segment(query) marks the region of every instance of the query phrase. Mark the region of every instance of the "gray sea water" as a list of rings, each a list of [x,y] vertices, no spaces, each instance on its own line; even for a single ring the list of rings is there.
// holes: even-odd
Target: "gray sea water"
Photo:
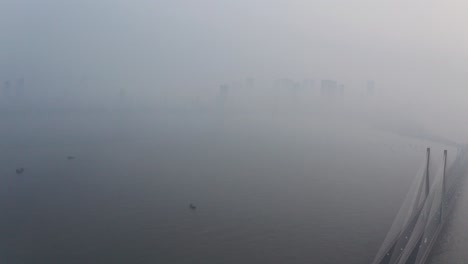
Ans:
[[[274,117],[269,120],[235,115],[221,117],[205,113],[130,113],[99,112],[95,113],[33,113],[2,116],[0,130],[0,263],[302,263],[369,263],[373,258],[405,196],[409,185],[424,159],[426,145],[422,142],[375,130],[365,125],[347,124],[345,120],[315,120]],[[18,176],[14,170],[24,166],[25,172]],[[188,209],[190,202],[197,206],[196,210]],[[69,155],[75,156],[75,160],[66,160]]]

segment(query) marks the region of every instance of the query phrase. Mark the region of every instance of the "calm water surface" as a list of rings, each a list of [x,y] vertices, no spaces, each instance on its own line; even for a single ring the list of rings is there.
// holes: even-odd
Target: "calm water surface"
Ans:
[[[423,143],[340,121],[282,120],[280,116],[267,121],[250,117],[229,116],[223,118],[202,114],[181,114],[162,115],[155,113],[122,114],[114,113],[91,114],[23,114],[12,117],[3,116],[0,131],[0,259],[1,263],[289,263],[370,263],[378,249],[402,201],[412,179],[424,158],[425,147]],[[25,174],[14,174],[17,167],[25,167]],[[190,202],[198,205],[195,212],[188,208]],[[77,156],[75,160],[66,160],[69,155]]]

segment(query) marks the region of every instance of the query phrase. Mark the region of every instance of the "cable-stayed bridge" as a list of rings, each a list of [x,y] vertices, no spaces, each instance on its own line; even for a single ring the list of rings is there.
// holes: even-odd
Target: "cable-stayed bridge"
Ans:
[[[438,163],[438,168],[435,172],[430,171],[431,153],[429,148],[427,149],[426,158],[414,180],[404,201],[372,264],[417,264],[425,262],[447,218],[449,212],[453,204],[454,194],[461,177],[465,175],[465,166],[468,156],[467,147],[459,147],[454,162],[448,166],[447,161],[447,151],[445,150],[442,160]]]

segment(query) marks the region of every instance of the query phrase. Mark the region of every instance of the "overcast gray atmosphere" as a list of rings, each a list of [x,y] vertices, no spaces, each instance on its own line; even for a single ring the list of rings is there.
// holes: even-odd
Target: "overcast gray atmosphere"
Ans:
[[[164,1],[136,0],[0,0],[0,205],[0,263],[16,264],[45,263],[390,263],[468,263],[468,214],[468,187],[465,183],[467,163],[468,124],[466,120],[468,92],[468,3],[459,0],[431,1],[313,0],[309,1],[237,0]]]

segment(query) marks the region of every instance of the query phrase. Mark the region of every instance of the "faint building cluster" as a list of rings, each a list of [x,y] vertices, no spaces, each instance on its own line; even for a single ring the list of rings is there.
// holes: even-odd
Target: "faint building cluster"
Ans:
[[[286,78],[282,78],[282,79],[277,80],[274,85],[275,88],[280,89],[288,90],[292,90],[300,88],[300,83],[295,81],[291,79]]]
[[[250,77],[221,84],[213,95],[215,97],[211,102],[207,108],[245,112],[250,112],[257,111],[262,109],[274,114],[295,111],[303,112],[306,111],[314,111],[319,108],[328,105],[333,108],[350,103],[355,100],[368,100],[360,96],[364,90],[369,94],[373,94],[375,89],[375,81],[363,82],[359,85],[347,84],[345,81],[336,79],[314,79],[310,78],[298,79],[289,78],[285,77],[276,79],[270,83],[260,82]]]
[[[24,78],[17,78],[19,79],[11,80],[4,80],[1,84],[0,94],[0,98],[5,102],[10,102],[23,98],[25,94],[24,87],[25,83]]]
[[[158,94],[159,98],[148,98],[148,104],[142,105],[135,98],[144,96],[138,94],[130,87],[122,85],[115,87],[111,102],[107,105],[95,98],[101,98],[89,87],[90,83],[87,78],[81,78],[75,82],[51,82],[55,85],[53,89],[63,89],[63,96],[58,93],[49,97],[46,91],[50,88],[42,82],[36,85],[36,92],[27,96],[27,100],[22,100],[26,97],[25,78],[5,79],[0,81],[0,108],[4,109],[43,108],[66,109],[81,109],[93,107],[98,108],[113,108],[122,110],[134,108],[155,108],[172,110],[181,109],[194,109],[198,111],[203,111],[208,109],[221,110],[234,108],[243,111],[256,110],[260,107],[290,110],[298,110],[320,104],[327,104],[333,102],[328,98],[345,98],[345,92],[349,98],[353,93],[351,88],[348,93],[344,82],[333,79],[317,79],[307,78],[301,79],[279,78],[269,83],[262,83],[252,77],[246,77],[221,84],[213,92],[205,93],[185,94],[179,91],[173,95],[165,93],[164,90]],[[371,96],[375,95],[376,85],[374,80],[368,80],[358,87],[353,87],[355,92]]]
[[[344,94],[344,84],[337,83],[339,82],[335,80],[321,80],[320,94],[325,97],[334,97],[343,96]]]

